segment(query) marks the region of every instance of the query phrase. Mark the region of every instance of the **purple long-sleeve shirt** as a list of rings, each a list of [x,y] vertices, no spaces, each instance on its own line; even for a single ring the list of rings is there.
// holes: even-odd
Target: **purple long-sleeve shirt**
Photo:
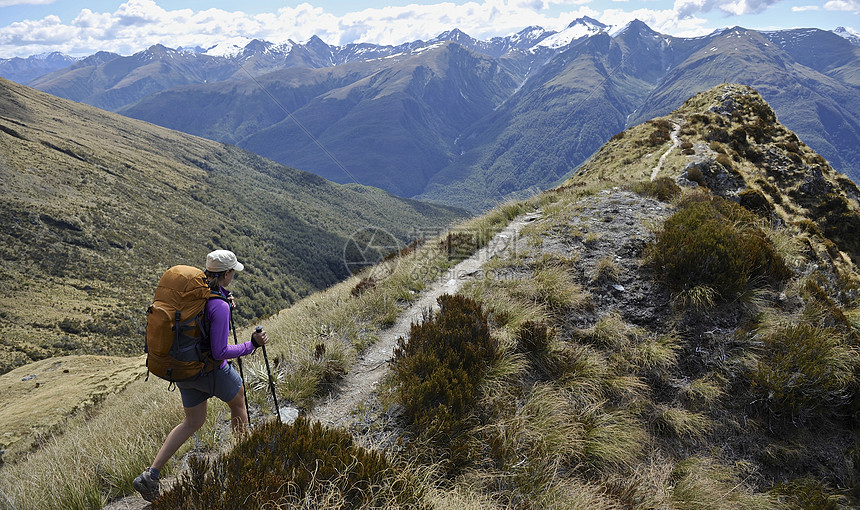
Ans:
[[[254,349],[253,344],[249,341],[238,344],[229,344],[230,315],[231,313],[228,302],[220,299],[215,298],[207,300],[206,311],[210,324],[210,336],[211,350],[213,357],[217,360],[222,360],[221,366],[223,367],[227,362],[226,360],[236,358],[251,353]],[[223,287],[219,290],[224,297],[228,296],[227,292]]]

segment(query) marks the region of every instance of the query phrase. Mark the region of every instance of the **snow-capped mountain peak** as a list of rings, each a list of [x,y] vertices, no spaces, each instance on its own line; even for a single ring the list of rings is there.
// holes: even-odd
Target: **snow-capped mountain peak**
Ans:
[[[574,41],[586,37],[594,35],[601,32],[610,30],[612,27],[588,17],[583,17],[576,20],[563,30],[544,39],[535,45],[533,49],[538,48],[543,48],[558,49],[569,45]]]
[[[848,40],[855,45],[860,45],[860,33],[857,32],[849,28],[843,27],[837,27],[833,32],[838,35]]]

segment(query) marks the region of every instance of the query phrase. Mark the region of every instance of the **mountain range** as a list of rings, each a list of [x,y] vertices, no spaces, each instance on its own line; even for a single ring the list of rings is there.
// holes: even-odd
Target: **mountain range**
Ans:
[[[860,47],[851,32],[799,29],[764,32],[735,27],[692,39],[662,35],[637,20],[617,29],[590,18],[581,18],[559,33],[532,26],[508,37],[479,41],[456,29],[429,40],[394,46],[359,44],[331,47],[316,36],[305,43],[251,41],[243,47],[223,45],[205,50],[172,49],[157,45],[129,57],[101,52],[27,83],[40,90],[174,129],[236,145],[292,167],[304,169],[340,183],[353,182],[380,187],[395,194],[481,210],[503,200],[529,194],[559,183],[616,133],[645,120],[670,112],[691,95],[728,81],[754,86],[774,108],[780,120],[843,173],[860,181]]]

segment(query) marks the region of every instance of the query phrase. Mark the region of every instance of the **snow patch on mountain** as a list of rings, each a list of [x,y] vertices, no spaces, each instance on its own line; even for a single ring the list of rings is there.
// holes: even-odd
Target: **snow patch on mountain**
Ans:
[[[226,40],[214,46],[207,48],[204,54],[211,56],[216,56],[232,58],[242,54],[244,49],[253,40],[246,37],[235,37]]]

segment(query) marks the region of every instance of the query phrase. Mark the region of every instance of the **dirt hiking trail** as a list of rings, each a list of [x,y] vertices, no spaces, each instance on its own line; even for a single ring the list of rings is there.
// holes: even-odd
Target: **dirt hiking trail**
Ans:
[[[480,275],[483,265],[492,258],[502,254],[514,248],[518,240],[519,231],[526,225],[540,218],[541,214],[537,212],[517,217],[485,246],[474,254],[447,271],[423,292],[419,298],[400,314],[393,326],[382,331],[378,341],[364,352],[328,398],[318,403],[308,416],[311,420],[318,420],[326,426],[340,426],[345,425],[352,410],[362,403],[366,402],[388,370],[388,361],[393,358],[393,352],[399,338],[408,336],[412,323],[419,323],[429,310],[438,309],[437,299],[444,294],[455,294],[467,282]]]
[[[665,160],[671,152],[674,149],[680,145],[679,135],[683,122],[679,120],[672,120],[673,130],[670,134],[670,137],[672,144],[660,157],[656,166],[652,170],[650,181],[655,181],[664,164]]]

